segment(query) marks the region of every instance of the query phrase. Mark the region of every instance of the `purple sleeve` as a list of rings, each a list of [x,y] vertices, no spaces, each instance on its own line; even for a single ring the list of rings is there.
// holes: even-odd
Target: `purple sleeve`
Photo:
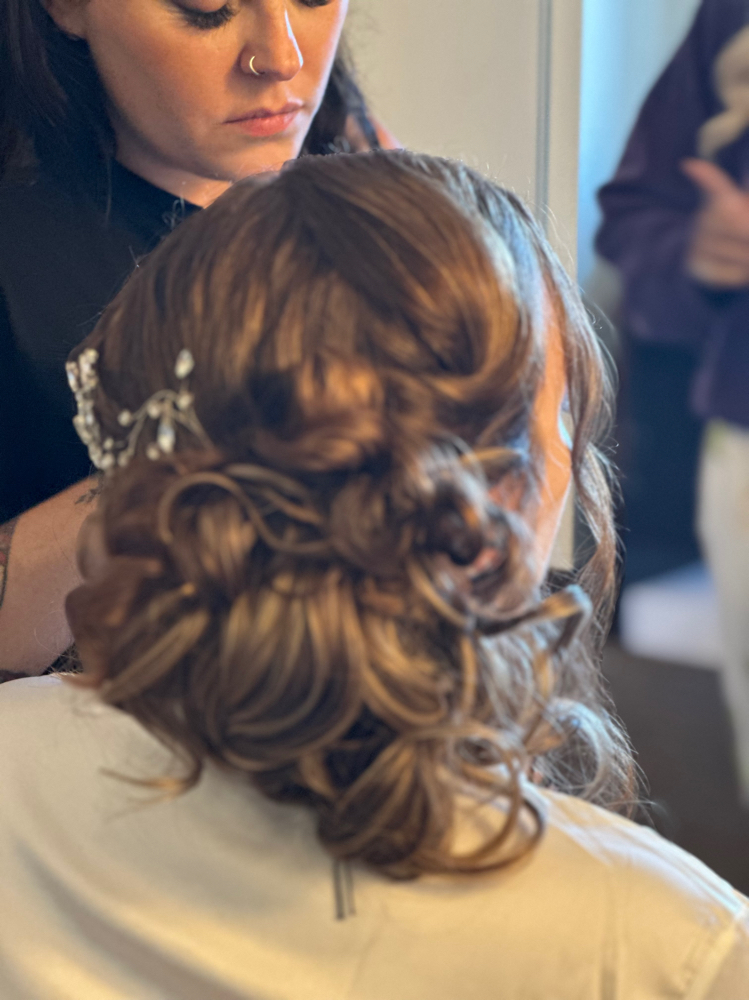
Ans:
[[[687,276],[685,265],[695,213],[701,201],[697,189],[680,170],[680,161],[696,154],[699,126],[723,108],[711,84],[715,58],[727,41],[745,25],[747,4],[742,0],[704,0],[689,35],[646,99],[614,179],[598,192],[604,220],[595,243],[600,254],[618,267],[624,282],[623,314],[626,327],[634,336],[654,341],[696,345],[704,338],[715,311],[723,309],[726,296],[707,293]]]

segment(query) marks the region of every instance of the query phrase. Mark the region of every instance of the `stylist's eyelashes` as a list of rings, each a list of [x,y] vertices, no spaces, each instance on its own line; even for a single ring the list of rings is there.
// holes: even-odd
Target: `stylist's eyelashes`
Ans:
[[[229,22],[236,14],[238,10],[229,4],[225,4],[221,7],[212,11],[205,11],[180,4],[176,4],[180,14],[189,26],[205,31],[218,29]]]
[[[181,3],[176,3],[180,13],[189,26],[206,31],[218,29],[229,22],[239,12],[228,3],[213,11],[205,11],[187,6]],[[297,0],[301,5],[310,8],[314,8],[328,6],[336,0]]]

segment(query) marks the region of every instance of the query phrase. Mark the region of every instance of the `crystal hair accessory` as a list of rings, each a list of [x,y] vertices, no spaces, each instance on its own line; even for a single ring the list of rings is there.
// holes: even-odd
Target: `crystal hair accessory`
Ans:
[[[200,439],[203,444],[210,445],[210,441],[198,419],[193,406],[194,396],[189,390],[187,381],[195,366],[194,358],[188,349],[180,351],[175,364],[174,373],[180,384],[179,390],[163,389],[156,392],[136,411],[122,410],[118,415],[118,423],[124,429],[129,429],[125,440],[118,440],[110,436],[102,439],[102,431],[95,414],[95,395],[100,382],[96,366],[99,359],[98,350],[87,347],[75,361],[67,362],[66,369],[70,387],[75,396],[78,411],[73,421],[76,431],[88,450],[92,462],[99,470],[108,471],[116,466],[125,467],[134,455],[141,434],[148,421],[158,421],[155,441],[148,444],[146,454],[149,459],[156,460],[173,452],[176,444],[176,428],[181,426]]]

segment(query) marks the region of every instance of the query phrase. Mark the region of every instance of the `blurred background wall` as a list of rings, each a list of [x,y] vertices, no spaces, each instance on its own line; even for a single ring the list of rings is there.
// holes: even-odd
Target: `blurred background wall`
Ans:
[[[594,191],[612,175],[643,98],[684,35],[700,0],[465,0],[460,4],[439,3],[434,0],[353,0],[349,34],[366,91],[376,111],[409,148],[462,158],[500,180],[539,207],[542,201],[545,165],[552,195],[568,182],[571,163],[577,178],[579,208],[572,236],[582,284],[588,280],[594,267],[593,236],[599,220]],[[564,226],[569,208],[552,203],[552,212],[562,211]]]
[[[535,197],[539,83],[540,7],[538,0],[465,0],[461,3],[436,3],[432,0],[353,0],[349,31],[368,98],[377,113],[406,145],[417,150],[460,158],[502,180],[530,200]]]

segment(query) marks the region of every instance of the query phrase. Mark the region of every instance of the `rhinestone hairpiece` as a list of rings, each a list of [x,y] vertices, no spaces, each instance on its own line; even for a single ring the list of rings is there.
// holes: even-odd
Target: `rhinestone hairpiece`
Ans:
[[[187,380],[196,365],[189,349],[180,350],[173,372],[181,384],[178,390],[165,389],[157,391],[136,411],[122,410],[118,415],[118,424],[129,431],[125,440],[118,440],[110,436],[102,439],[102,431],[95,414],[95,396],[99,381],[96,365],[100,356],[95,348],[87,348],[73,361],[67,363],[66,368],[69,385],[75,396],[78,411],[73,421],[76,431],[88,450],[91,461],[99,470],[108,471],[115,467],[124,468],[134,455],[139,437],[148,421],[158,421],[155,441],[148,444],[146,454],[151,461],[173,453],[176,443],[176,428],[181,425],[208,446],[210,442],[198,419],[193,406],[194,397],[188,388]]]

